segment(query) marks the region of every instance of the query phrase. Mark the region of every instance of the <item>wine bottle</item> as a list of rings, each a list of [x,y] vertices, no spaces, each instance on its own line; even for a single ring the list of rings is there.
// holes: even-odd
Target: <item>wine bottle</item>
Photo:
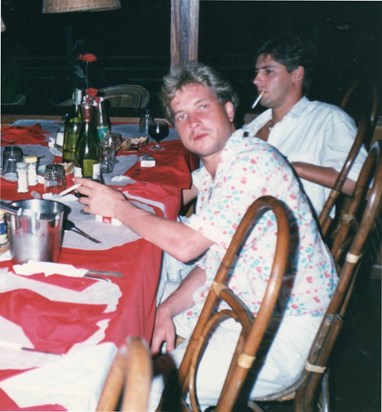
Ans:
[[[104,97],[100,97],[98,104],[95,106],[96,112],[96,119],[95,119],[98,136],[99,140],[101,141],[103,137],[103,136],[106,132],[107,134],[111,132],[111,125],[110,120],[105,107],[105,102],[103,98]]]
[[[65,126],[64,140],[63,151],[63,162],[73,162],[75,153],[76,145],[81,132],[82,124],[81,102],[82,98],[82,91],[79,89],[74,89],[72,96],[72,100],[73,104],[71,108],[68,115]]]
[[[100,159],[100,145],[95,124],[92,119],[93,113],[93,109],[91,105],[87,103],[82,103],[82,111],[83,123],[80,136],[76,146],[74,162],[74,177],[81,177],[90,178],[94,180],[102,181]]]

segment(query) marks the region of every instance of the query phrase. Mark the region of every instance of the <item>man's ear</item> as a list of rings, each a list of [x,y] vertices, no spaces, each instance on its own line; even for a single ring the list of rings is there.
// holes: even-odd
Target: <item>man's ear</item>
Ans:
[[[296,81],[302,81],[304,77],[304,67],[302,66],[298,66],[293,72],[293,80]]]
[[[232,102],[231,101],[229,101],[224,104],[225,110],[231,122],[234,120],[235,112],[234,106]]]

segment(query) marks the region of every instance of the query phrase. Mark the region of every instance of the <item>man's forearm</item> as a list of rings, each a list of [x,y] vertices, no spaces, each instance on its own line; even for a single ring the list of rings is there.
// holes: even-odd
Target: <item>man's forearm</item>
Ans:
[[[193,296],[194,292],[204,284],[206,280],[206,276],[204,270],[198,267],[194,268],[181,283],[177,289],[159,306],[164,309],[169,310],[172,318],[182,312],[192,307],[194,304]]]
[[[301,178],[328,188],[333,188],[339,173],[333,168],[325,167],[303,162],[293,162],[292,165],[296,172],[299,177]],[[347,179],[342,189],[342,192],[350,196],[353,193],[355,182],[350,179]]]

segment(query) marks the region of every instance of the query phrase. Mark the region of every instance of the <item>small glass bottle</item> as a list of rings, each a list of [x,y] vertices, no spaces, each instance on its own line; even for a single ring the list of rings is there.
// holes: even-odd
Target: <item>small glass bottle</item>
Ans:
[[[62,118],[59,127],[55,136],[55,141],[54,146],[57,150],[61,151],[63,150],[64,138],[65,127],[67,116],[67,114],[65,114]]]
[[[27,193],[28,191],[28,186],[27,167],[27,163],[23,162],[18,162],[16,165],[16,169],[18,178],[17,183],[17,192],[20,193]]]
[[[76,145],[81,132],[82,122],[81,104],[82,96],[82,91],[79,89],[74,89],[72,97],[72,103],[73,103],[66,121],[64,137],[63,154],[62,162],[74,162],[74,157]]]
[[[7,243],[8,242],[7,227],[6,221],[5,219],[5,215],[4,211],[0,210],[0,245],[3,245]]]
[[[96,116],[95,117],[95,121],[99,140],[101,141],[105,133],[107,134],[111,132],[111,125],[110,120],[105,107],[105,102],[103,97],[100,97],[100,99],[98,103],[95,107]]]
[[[26,155],[28,156],[24,156],[24,161],[27,165],[27,174],[28,186],[35,186],[38,184],[37,167],[37,160],[38,162],[37,156],[31,155]]]

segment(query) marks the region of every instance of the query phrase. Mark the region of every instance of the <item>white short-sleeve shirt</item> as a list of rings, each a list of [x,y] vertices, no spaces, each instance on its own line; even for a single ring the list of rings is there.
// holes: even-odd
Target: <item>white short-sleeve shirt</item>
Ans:
[[[344,164],[357,132],[356,126],[353,119],[345,112],[337,106],[317,101],[310,101],[304,96],[284,117],[281,121],[272,126],[267,142],[275,147],[291,162],[299,161],[332,168],[339,172]],[[318,184],[301,179],[304,188],[317,214],[319,214],[328,195],[330,190]],[[271,108],[262,113],[250,123],[242,128],[254,136],[260,128],[271,119]],[[367,155],[366,149],[362,147],[349,174],[351,180],[357,180],[359,174]]]

